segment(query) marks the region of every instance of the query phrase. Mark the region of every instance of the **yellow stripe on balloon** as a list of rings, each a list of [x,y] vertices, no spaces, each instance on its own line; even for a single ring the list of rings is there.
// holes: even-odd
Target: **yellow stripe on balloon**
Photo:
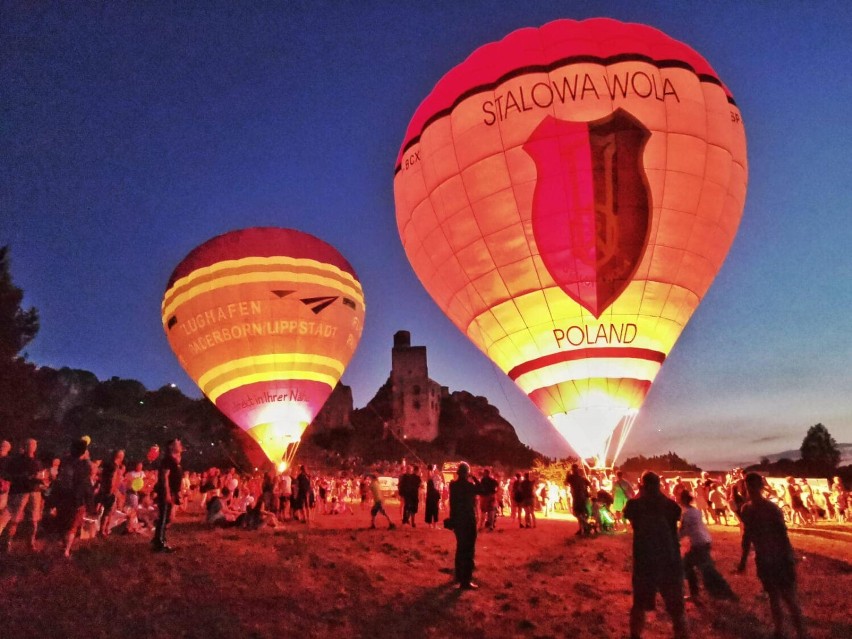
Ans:
[[[247,365],[238,369],[232,370],[210,378],[203,385],[199,384],[205,393],[226,384],[235,379],[241,379],[248,375],[254,374],[277,373],[283,381],[290,378],[297,372],[301,373],[308,371],[313,373],[326,375],[334,379],[339,379],[342,374],[342,365],[334,366],[329,366],[319,363],[307,361],[286,363],[271,363],[264,365]]]
[[[227,276],[201,284],[191,288],[185,293],[175,296],[166,307],[164,304],[162,319],[165,327],[168,320],[179,306],[199,296],[221,288],[232,286],[241,286],[247,283],[259,283],[263,282],[276,283],[302,284],[306,283],[315,284],[331,288],[345,295],[350,295],[363,305],[363,297],[361,292],[338,281],[327,277],[312,275],[297,274],[291,271],[277,271],[273,273],[265,272]]]
[[[179,293],[181,289],[191,286],[199,280],[206,279],[231,269],[240,269],[253,270],[253,267],[278,266],[284,266],[295,267],[300,270],[306,268],[314,268],[321,271],[326,271],[348,283],[354,288],[361,292],[360,283],[350,274],[331,264],[305,258],[294,258],[286,256],[274,256],[272,257],[250,257],[233,260],[223,260],[205,267],[197,269],[186,276],[176,280],[165,296],[164,305],[170,296]]]
[[[220,385],[205,393],[214,403],[224,393],[249,384],[262,382],[277,381],[283,383],[300,380],[324,383],[333,389],[340,377],[306,370],[278,370],[242,376]]]
[[[331,278],[339,283],[335,288],[344,287],[340,290],[351,291],[352,296],[363,296],[362,289],[349,278],[342,277],[343,273],[335,268],[306,267],[301,265],[270,264],[272,265],[246,265],[219,271],[213,274],[203,273],[204,277],[197,278],[190,282],[182,285],[174,286],[169,290],[164,298],[164,305],[170,303],[173,298],[184,293],[189,290],[204,286],[223,278],[244,275],[257,275],[267,273],[273,276],[287,273],[296,281],[301,281],[310,276]]]
[[[338,360],[327,356],[296,353],[270,353],[272,354],[259,355],[232,360],[214,367],[207,371],[198,378],[198,385],[204,387],[213,379],[226,373],[249,367],[263,365],[312,364],[319,364],[330,368],[342,375],[345,366]]]

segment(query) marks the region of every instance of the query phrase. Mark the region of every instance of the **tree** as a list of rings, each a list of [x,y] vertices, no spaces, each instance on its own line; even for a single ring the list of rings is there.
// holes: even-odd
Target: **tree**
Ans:
[[[819,423],[809,428],[803,440],[800,449],[802,460],[811,472],[827,475],[831,474],[838,466],[841,456],[837,443],[823,424]]]
[[[39,329],[38,311],[33,307],[25,311],[21,306],[23,299],[23,291],[12,282],[11,274],[9,268],[9,246],[2,246],[0,250],[0,365],[7,365],[13,360],[17,358],[23,349],[36,335]]]
[[[648,457],[641,455],[627,459],[619,466],[623,471],[641,472],[648,470],[657,472],[666,471],[700,471],[699,467],[689,462],[670,450],[667,454]]]
[[[24,310],[21,306],[23,299],[23,291],[13,283],[9,269],[9,248],[3,245],[0,249],[0,438],[18,441],[29,435],[30,426],[39,404],[36,377],[36,367],[19,354],[23,349],[37,334],[39,327],[38,314],[35,308]]]

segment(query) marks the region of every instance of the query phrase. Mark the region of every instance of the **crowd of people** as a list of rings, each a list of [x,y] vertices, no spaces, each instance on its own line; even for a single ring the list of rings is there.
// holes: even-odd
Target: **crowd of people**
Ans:
[[[388,498],[399,498],[401,525],[442,528],[449,511],[451,473],[434,465],[417,466],[401,462],[381,462],[364,469],[354,462],[341,471],[310,473],[305,467],[241,475],[234,468],[185,473],[180,466],[180,441],[171,442],[166,452],[153,445],[143,460],[128,462],[122,449],[114,451],[101,460],[91,460],[88,437],[72,442],[67,458],[45,463],[37,456],[38,442],[28,438],[15,455],[8,440],[0,442],[0,549],[8,550],[16,538],[20,523],[29,523],[27,544],[35,548],[43,517],[47,516],[47,531],[59,534],[69,555],[76,535],[108,537],[115,529],[128,534],[150,534],[156,550],[170,552],[166,532],[174,510],[198,509],[211,525],[256,528],[263,525],[278,526],[290,521],[309,524],[313,516],[354,514],[356,508],[372,511],[371,526],[382,515],[392,527],[394,515],[385,508]],[[493,531],[501,520],[520,529],[535,529],[538,518],[571,513],[579,522],[578,535],[585,536],[626,529],[623,512],[627,502],[637,494],[638,485],[621,472],[590,471],[575,464],[562,482],[542,478],[531,471],[502,474],[489,467],[468,471],[478,484],[474,511],[477,531]],[[734,469],[723,476],[709,476],[661,478],[660,492],[676,501],[687,491],[704,524],[740,525],[739,511],[748,497],[742,470]],[[828,520],[843,522],[852,520],[849,494],[836,476],[827,488],[814,488],[806,480],[789,477],[766,485],[768,498],[779,506],[789,527]]]
[[[476,533],[494,531],[501,519],[521,529],[535,529],[538,519],[559,512],[576,517],[579,537],[632,529],[634,550],[631,637],[641,636],[645,614],[659,592],[671,616],[676,636],[685,637],[684,578],[690,591],[686,599],[699,600],[701,581],[707,594],[715,598],[737,599],[712,560],[709,525],[738,525],[742,532],[741,572],[753,547],[759,577],[768,594],[776,629],[780,632],[785,606],[800,637],[805,633],[795,588],[795,569],[786,528],[824,521],[849,522],[852,518],[849,493],[838,476],[826,484],[788,477],[770,480],[737,468],[724,475],[673,476],[668,479],[647,471],[637,483],[620,470],[604,472],[573,464],[562,482],[545,479],[530,471],[502,474],[491,468],[472,469],[464,462],[448,467],[379,463],[370,468],[311,473],[305,465],[242,475],[235,468],[188,472],[181,467],[181,440],[171,440],[164,451],[152,445],[144,459],[128,463],[123,450],[115,450],[101,460],[91,460],[89,437],[72,440],[67,456],[47,463],[38,456],[38,441],[28,438],[14,455],[9,441],[0,441],[0,549],[8,552],[18,541],[18,526],[27,523],[26,544],[36,550],[39,537],[55,535],[68,558],[78,536],[107,538],[116,532],[148,535],[155,552],[172,552],[166,532],[176,511],[193,511],[213,527],[240,527],[250,530],[293,522],[309,525],[314,518],[369,510],[372,529],[381,515],[391,529],[397,526],[385,506],[390,497],[398,498],[400,526],[452,529],[456,539],[455,576],[459,588],[476,589],[473,574]],[[688,539],[688,551],[681,557],[682,539]]]

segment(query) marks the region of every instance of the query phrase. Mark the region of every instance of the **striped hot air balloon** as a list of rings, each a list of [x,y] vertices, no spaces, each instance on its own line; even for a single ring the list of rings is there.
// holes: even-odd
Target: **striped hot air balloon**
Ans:
[[[744,125],[731,93],[705,59],[689,47],[651,27],[605,19],[563,20],[519,31],[479,49],[443,77],[414,113],[397,159],[394,182],[397,223],[406,254],[423,285],[457,327],[520,386],[582,458],[614,459],[662,364],[720,268],[738,228],[746,194],[747,166]]]
[[[290,463],[306,427],[311,423],[331,393],[355,351],[361,335],[365,310],[362,288],[351,265],[332,246],[315,237],[297,230],[276,228],[251,228],[222,234],[197,247],[176,267],[168,283],[162,304],[162,323],[170,344],[184,370],[222,412],[257,441],[272,463]]]

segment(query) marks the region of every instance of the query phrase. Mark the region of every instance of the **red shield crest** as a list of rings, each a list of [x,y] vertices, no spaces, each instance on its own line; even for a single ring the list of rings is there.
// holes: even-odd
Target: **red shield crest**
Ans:
[[[532,133],[523,148],[533,159],[537,168],[537,181],[533,197],[532,228],[542,261],[557,284],[574,300],[598,318],[626,288],[635,273],[648,241],[651,206],[650,191],[642,164],[642,154],[650,133],[638,120],[621,108],[606,117],[593,122],[569,122],[547,116]]]

